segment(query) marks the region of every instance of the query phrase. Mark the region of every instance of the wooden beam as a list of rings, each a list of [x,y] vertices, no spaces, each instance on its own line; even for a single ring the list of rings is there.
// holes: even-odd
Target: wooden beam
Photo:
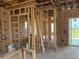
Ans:
[[[34,6],[32,6],[31,12],[32,10],[32,14],[31,17],[32,15],[31,21],[32,25],[31,23],[32,29],[32,49],[35,50],[36,49],[35,44],[35,28],[36,24],[34,16],[35,15],[34,10]]]
[[[22,53],[22,49],[19,49],[18,51],[11,53],[7,55],[2,58],[0,58],[1,59],[10,59],[14,57],[14,56],[18,54],[18,58],[21,59],[23,59]]]
[[[63,3],[69,3],[77,0],[65,0],[58,2],[62,4]]]
[[[37,6],[41,5],[48,4],[51,2],[49,1],[45,1],[47,2],[37,3],[36,4]]]
[[[42,18],[43,11],[36,7],[34,8],[36,8],[35,12],[36,22],[37,34],[38,36],[39,34],[38,38],[39,36],[39,42],[42,48],[43,54],[45,51],[43,40],[43,16]]]
[[[25,49],[24,47],[24,59],[27,59],[26,55],[27,53],[28,52],[32,54],[32,59],[36,59],[36,51],[31,49]]]
[[[56,25],[57,15],[57,11],[58,10],[54,9],[54,25],[55,23],[54,28],[54,32],[55,32],[54,37],[55,41],[54,39],[55,47],[57,50],[57,30]]]

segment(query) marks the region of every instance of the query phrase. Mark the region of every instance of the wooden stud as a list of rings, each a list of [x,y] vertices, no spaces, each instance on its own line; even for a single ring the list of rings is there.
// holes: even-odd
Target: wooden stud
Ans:
[[[37,19],[36,18],[37,30],[40,37],[39,38],[41,43],[43,54],[45,51],[43,40],[43,29],[42,25],[43,27],[42,21],[43,23],[42,19],[41,14],[42,16],[42,10],[41,12],[38,8],[37,11],[36,17]]]
[[[35,46],[35,25],[36,27],[35,23],[34,12],[34,7],[33,5],[31,10],[32,12],[32,16],[31,14],[32,18],[31,20],[32,26],[32,49],[35,50],[36,49]]]
[[[56,27],[56,23],[57,15],[57,11],[58,10],[54,9],[54,25],[55,23],[54,28],[54,33],[55,31],[54,37],[55,41],[54,39],[55,43],[55,47],[57,50],[57,34],[56,29],[57,31]]]

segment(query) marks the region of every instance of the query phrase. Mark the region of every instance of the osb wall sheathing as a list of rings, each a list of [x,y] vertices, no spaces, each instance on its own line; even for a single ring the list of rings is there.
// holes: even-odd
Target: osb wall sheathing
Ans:
[[[73,10],[60,11],[58,11],[57,20],[56,22],[57,26],[57,44],[60,45],[68,45],[69,43],[69,25],[68,21],[69,23],[69,18],[72,18],[79,17],[79,9],[71,9]]]

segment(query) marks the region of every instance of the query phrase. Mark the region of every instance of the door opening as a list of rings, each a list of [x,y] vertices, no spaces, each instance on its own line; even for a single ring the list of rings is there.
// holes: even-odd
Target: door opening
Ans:
[[[79,18],[70,18],[69,21],[69,45],[72,45],[79,46]]]

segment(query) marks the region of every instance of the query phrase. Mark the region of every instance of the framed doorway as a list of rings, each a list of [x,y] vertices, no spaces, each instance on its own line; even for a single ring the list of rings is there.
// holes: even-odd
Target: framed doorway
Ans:
[[[78,46],[79,46],[79,18],[69,18],[69,45]]]

